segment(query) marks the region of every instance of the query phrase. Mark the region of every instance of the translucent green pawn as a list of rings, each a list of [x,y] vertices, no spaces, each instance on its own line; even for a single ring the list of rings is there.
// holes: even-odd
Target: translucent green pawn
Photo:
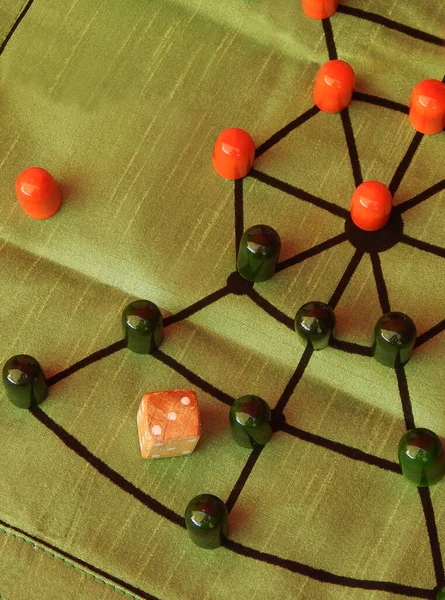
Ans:
[[[272,227],[265,225],[256,225],[246,230],[241,239],[238,252],[237,265],[237,269],[241,276],[245,279],[252,282],[262,282],[271,278],[275,272],[276,266],[278,260],[281,247],[281,241],[279,235]]]
[[[417,428],[409,430],[401,439],[398,448],[398,456],[403,475],[411,482],[420,487],[427,487],[436,483],[442,479],[445,474],[445,464],[444,453],[441,441],[435,433],[425,428]]]
[[[258,396],[252,395],[245,395],[236,400],[230,409],[229,418],[233,437],[238,444],[244,447],[251,448],[255,448],[259,446],[263,446],[272,438],[271,413],[270,408],[266,402]]]
[[[41,367],[38,361],[34,358],[28,355],[16,355],[11,358],[4,364],[2,373],[3,383],[9,400],[18,407],[27,409],[35,407],[44,401],[48,394],[48,386]]]
[[[185,521],[188,533],[192,541],[198,546],[205,549],[214,549],[220,546],[227,535],[228,529],[228,512],[225,503],[217,497],[211,494],[202,494],[192,499],[186,507],[185,516]]]
[[[135,353],[144,354],[150,354],[161,345],[163,338],[163,322],[161,313],[158,307],[153,303],[147,300],[137,300],[128,305],[123,311],[122,320],[125,338],[126,346]]]

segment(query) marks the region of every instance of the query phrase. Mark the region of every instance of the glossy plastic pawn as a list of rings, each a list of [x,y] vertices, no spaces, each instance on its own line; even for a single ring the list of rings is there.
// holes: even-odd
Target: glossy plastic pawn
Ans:
[[[28,216],[37,219],[46,219],[51,217],[57,213],[61,205],[61,194],[58,186],[52,175],[45,170],[39,167],[31,167],[21,172],[18,177],[15,184],[17,198],[21,206]]]
[[[409,113],[409,119],[412,126],[418,131],[424,134],[435,134],[441,132],[445,126],[445,82],[433,79],[425,80],[416,85],[411,95]]]
[[[163,322],[161,313],[158,307],[153,303],[147,300],[137,300],[128,305],[123,311],[122,320],[126,346],[135,353],[144,354],[149,354],[156,350],[161,345],[163,338]]]
[[[334,334],[336,321],[333,309],[328,305],[322,302],[317,301],[313,301],[303,305],[297,312],[295,317],[294,326],[295,330],[303,342],[310,345],[315,350],[320,350],[325,348],[329,345],[330,337]]]
[[[260,397],[253,395],[245,395],[236,400],[230,409],[229,418],[233,437],[239,445],[251,449],[264,446],[272,438],[271,411],[269,405]]]
[[[213,151],[213,166],[216,172],[222,177],[231,180],[235,180],[240,179],[246,176],[252,168],[255,156],[255,145],[249,133],[239,128],[229,128],[222,132],[218,137],[215,143]]]
[[[301,0],[302,8],[306,15],[311,18],[320,20],[325,19],[330,17],[336,12],[338,5],[338,0]]]
[[[388,188],[381,182],[372,180],[368,180],[357,187],[352,197],[350,211],[352,220],[356,226],[366,231],[376,231],[383,228],[387,223],[391,215],[392,207],[392,195]]]
[[[354,71],[350,65],[344,61],[335,59],[327,62],[322,66],[317,75],[314,87],[313,95],[314,103],[321,111],[329,113],[337,113],[347,108],[351,101],[355,86],[355,75]]]
[[[374,358],[383,365],[390,367],[395,367],[403,365],[408,362],[412,354],[416,340],[417,333],[415,325],[411,319],[407,315],[397,312],[391,312],[382,316],[378,321],[375,327],[372,351]]]
[[[4,386],[9,400],[15,405],[20,408],[29,409],[38,405],[44,401],[48,394],[48,386],[41,367],[38,361],[34,358],[28,355],[16,355],[11,358],[4,364],[2,374]]]
[[[438,436],[433,432],[424,428],[416,428],[408,431],[400,440],[398,450],[398,455],[399,461],[404,477],[419,487],[428,487],[440,481],[445,476],[445,458],[442,444]]]
[[[279,257],[281,246],[281,242],[279,234],[271,227],[266,225],[256,225],[246,230],[243,235],[240,242],[237,260],[237,269],[241,276],[245,279],[252,282],[260,282],[268,280],[274,275]]]
[[[217,497],[211,494],[203,494],[193,498],[186,507],[185,516],[185,521],[188,533],[192,541],[198,546],[205,549],[215,549],[221,545],[228,532],[228,512],[225,503]]]

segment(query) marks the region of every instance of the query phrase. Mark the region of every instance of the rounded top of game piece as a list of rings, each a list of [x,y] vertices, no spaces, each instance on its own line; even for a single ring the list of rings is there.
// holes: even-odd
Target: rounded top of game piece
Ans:
[[[328,86],[338,88],[345,86],[355,87],[355,74],[351,65],[344,60],[334,59],[325,63],[321,68],[318,75],[323,77],[324,81]]]
[[[13,385],[27,385],[33,381],[36,376],[42,371],[39,362],[31,356],[23,354],[21,355],[16,355],[7,360],[3,367],[3,378]]]
[[[281,245],[280,237],[276,230],[267,225],[260,224],[253,226],[246,230],[243,236],[245,241],[247,250],[257,255],[260,254],[267,257],[271,256],[275,256],[277,252],[279,252]]]
[[[61,203],[61,196],[60,191],[56,182],[49,172],[40,167],[30,167],[21,172],[16,181],[15,188],[17,197],[21,206],[26,213],[33,218],[38,219],[45,219],[51,217],[59,210]]]
[[[324,335],[325,333],[333,330],[335,326],[335,315],[333,310],[328,304],[318,301],[312,301],[303,305],[297,312],[295,319],[295,328],[300,329],[309,335],[309,334]]]
[[[162,318],[159,308],[152,302],[147,300],[137,300],[127,305],[123,313],[123,318],[126,324],[132,329],[145,330],[152,322],[160,317]]]
[[[397,312],[389,312],[382,316],[378,321],[376,325],[376,331],[380,337],[392,345],[403,347],[412,340],[416,338],[417,333],[415,324],[410,317],[403,313]]]
[[[435,110],[444,111],[445,109],[445,83],[435,79],[430,79],[419,82],[414,88],[411,97],[411,102],[416,102],[418,106],[417,109],[423,108],[427,111]]]
[[[248,132],[240,128],[235,127],[227,129],[220,133],[214,145],[213,154],[213,165],[216,172],[224,178],[232,180],[240,179],[246,176],[250,170],[253,164],[255,156],[255,145],[253,140]]]
[[[261,426],[265,422],[270,422],[271,418],[271,411],[269,405],[260,397],[253,395],[244,395],[235,401],[230,410],[230,419],[231,423],[237,423],[242,426],[253,427]]]
[[[428,429],[424,428],[415,428],[406,432],[399,442],[399,454],[403,454],[406,458],[416,463],[425,467],[434,462],[443,454],[443,448],[440,439],[435,433]]]
[[[213,494],[202,494],[193,498],[186,507],[185,518],[188,523],[202,530],[207,531],[212,530],[216,528],[220,528],[221,524],[227,517],[227,508],[223,501]]]

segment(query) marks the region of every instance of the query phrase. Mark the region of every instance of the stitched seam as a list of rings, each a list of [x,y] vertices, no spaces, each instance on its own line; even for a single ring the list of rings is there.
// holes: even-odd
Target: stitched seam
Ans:
[[[0,525],[0,530],[16,538],[21,540],[37,549],[41,550],[55,559],[60,560],[80,572],[85,574],[115,590],[135,600],[141,600],[141,596],[136,596],[91,572],[68,560],[64,557],[55,553],[41,545],[11,530],[9,530]],[[0,594],[0,600],[6,600],[6,598]]]

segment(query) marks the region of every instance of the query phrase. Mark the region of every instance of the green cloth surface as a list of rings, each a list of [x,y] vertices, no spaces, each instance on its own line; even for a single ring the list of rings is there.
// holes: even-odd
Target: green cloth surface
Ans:
[[[344,233],[344,218],[250,176],[237,185],[215,175],[210,158],[217,133],[234,125],[249,130],[257,147],[313,106],[312,89],[318,68],[329,59],[323,23],[306,18],[298,1],[280,0],[125,0],[33,0],[1,55],[0,170],[0,273],[1,326],[0,361],[22,352],[37,357],[48,379],[122,338],[121,312],[136,297],[154,301],[166,315],[174,315],[214,293],[200,311],[198,305],[167,326],[161,356],[139,356],[122,348],[53,383],[49,397],[34,414],[15,408],[0,391],[0,598],[8,600],[91,600],[127,597],[163,600],[326,600],[386,600],[409,597],[434,598],[434,587],[445,584],[439,546],[445,547],[445,482],[421,495],[397,473],[397,443],[407,429],[401,399],[408,396],[416,425],[445,436],[443,380],[445,251],[442,189],[402,214],[405,234],[426,244],[420,249],[401,242],[379,255],[391,309],[405,312],[415,321],[421,342],[403,372],[396,373],[354,350],[371,345],[374,323],[383,314],[369,253],[353,269],[355,250],[348,240],[303,258],[255,288],[257,302],[224,286],[236,263],[235,205],[243,191],[243,228],[264,222],[281,233],[281,262]],[[368,12],[444,39],[445,2],[402,2],[394,0],[347,0],[329,21],[339,58],[348,61],[356,71],[358,92],[408,106],[412,89],[420,80],[445,76],[445,47],[346,12],[350,9]],[[318,112],[257,158],[254,169],[348,211],[355,182],[341,116]],[[208,492],[228,501],[251,453],[233,443],[226,404],[245,394],[258,394],[273,408],[285,399],[286,422],[258,457],[230,513],[228,546],[209,552],[193,546],[180,522],[191,497]],[[169,389],[195,389],[201,408],[202,436],[195,452],[188,457],[146,461],[139,457],[136,411],[143,393]],[[365,102],[361,96],[348,109],[363,177],[389,184],[416,137],[405,112]],[[337,339],[348,343],[308,355],[289,325],[301,305],[310,300],[329,301],[346,271],[351,279],[336,304]],[[19,172],[31,165],[46,168],[60,184],[64,201],[58,214],[44,222],[29,218],[15,200],[14,183]],[[444,180],[444,132],[422,138],[393,198],[397,206]],[[7,37],[25,2],[5,0],[0,8],[0,41]]]

